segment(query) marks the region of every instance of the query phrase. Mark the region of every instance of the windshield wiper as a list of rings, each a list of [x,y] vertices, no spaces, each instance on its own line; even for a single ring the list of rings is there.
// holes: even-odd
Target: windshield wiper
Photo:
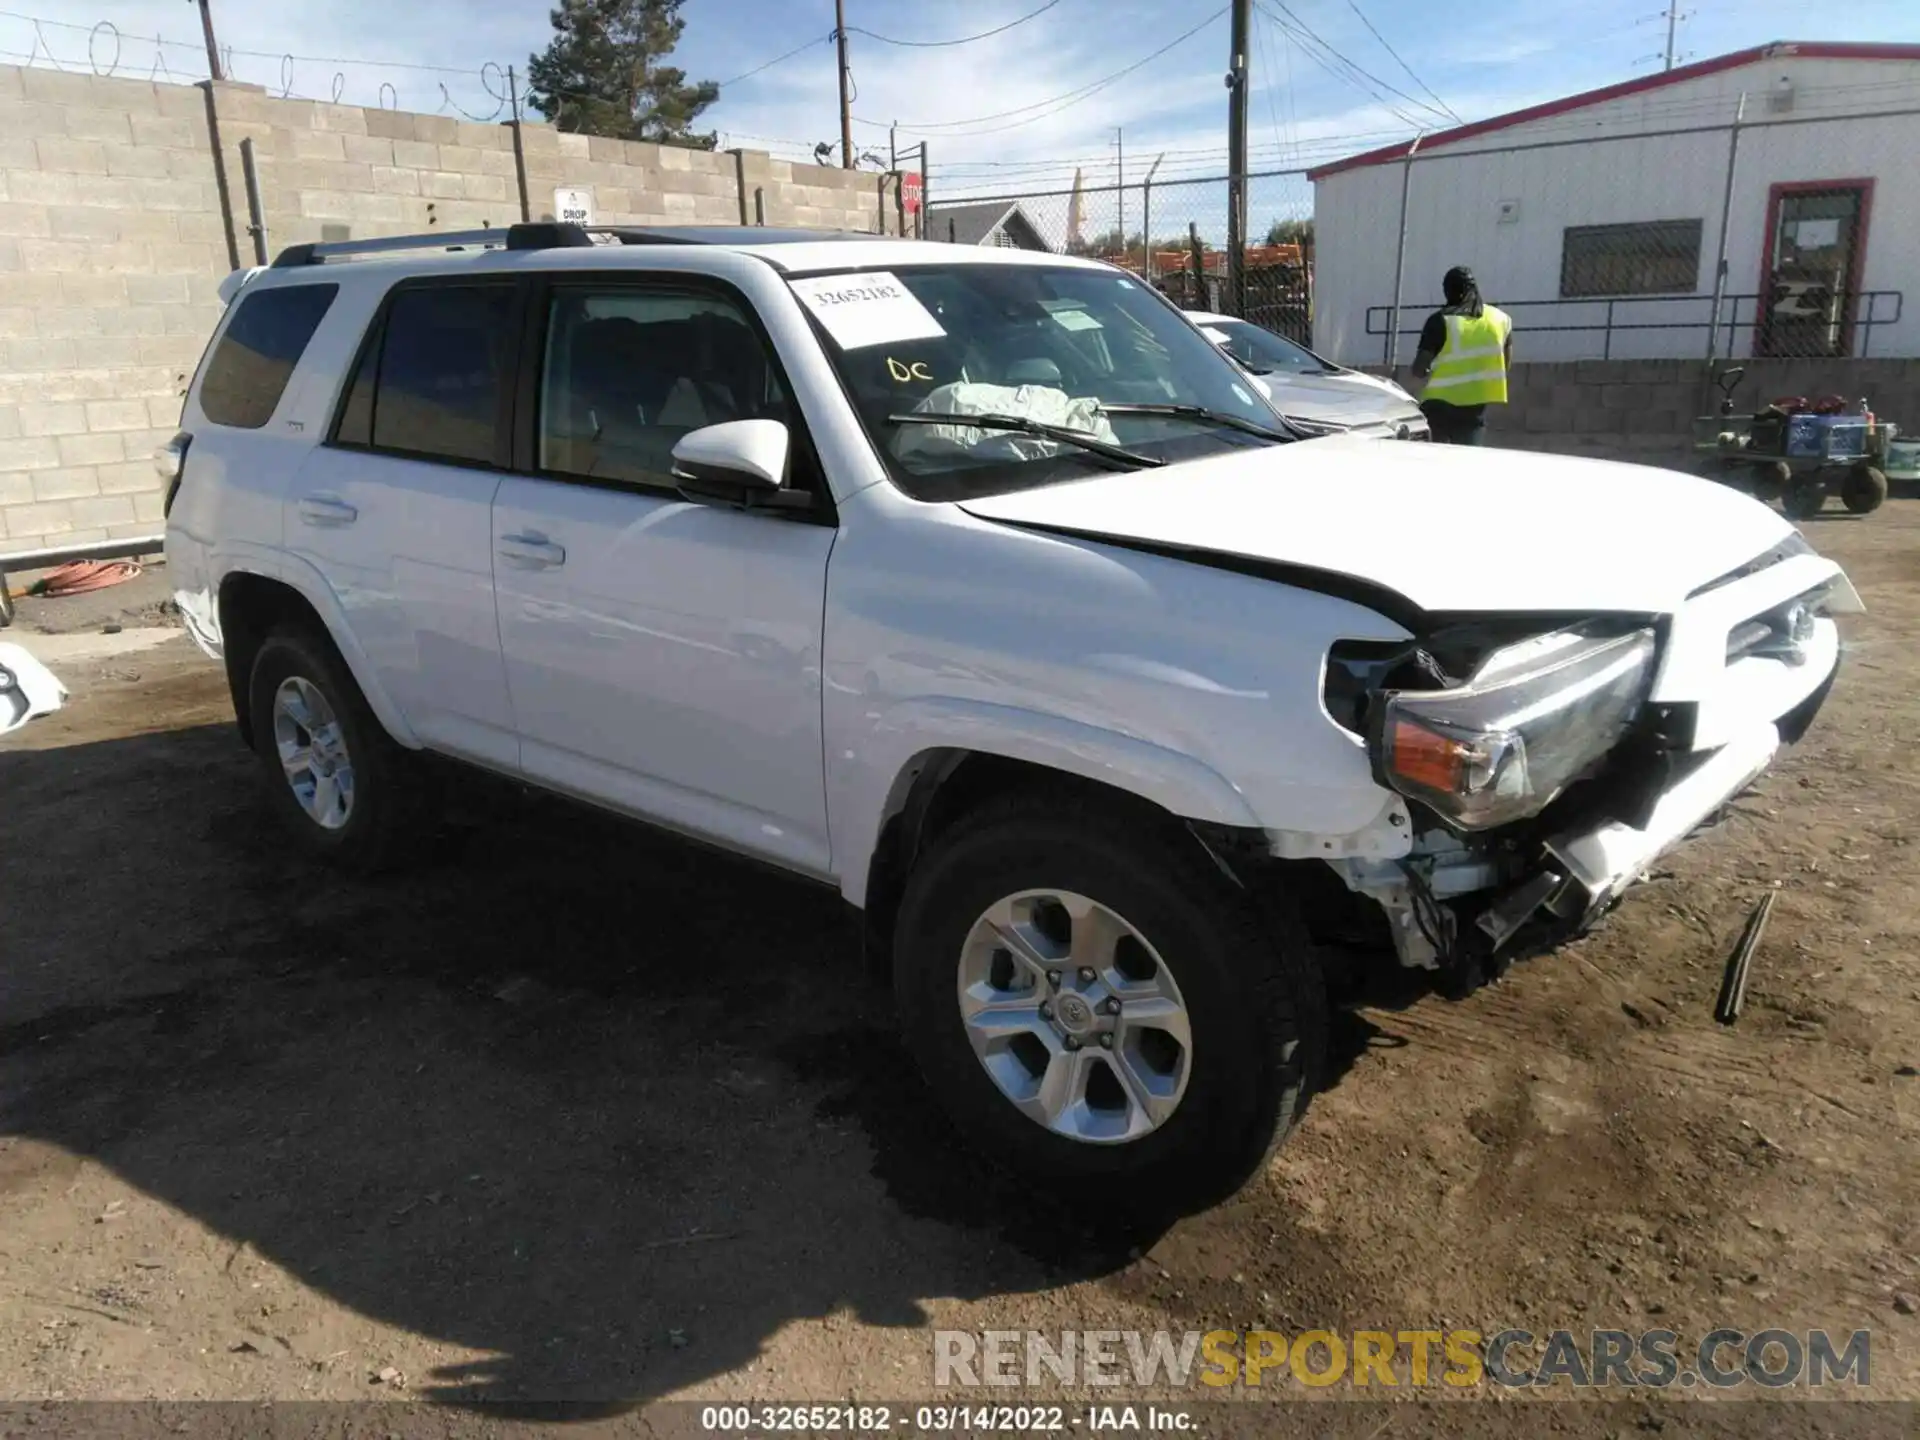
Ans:
[[[1120,416],[1155,416],[1184,419],[1221,425],[1263,438],[1283,442],[1294,440],[1294,436],[1233,414],[1194,404],[1162,403],[1101,403],[1101,409],[1104,414]]]
[[[991,430],[1018,432],[1063,443],[1130,468],[1145,468],[1163,466],[1165,461],[1110,444],[1084,432],[1012,415],[992,414],[963,414],[939,412],[916,412],[887,415],[888,422],[895,424],[949,424]]]

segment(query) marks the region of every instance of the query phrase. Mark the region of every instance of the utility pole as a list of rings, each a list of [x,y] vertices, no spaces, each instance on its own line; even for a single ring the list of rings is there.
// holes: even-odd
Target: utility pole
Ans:
[[[1251,0],[1232,0],[1230,69],[1226,81],[1229,91],[1229,163],[1227,231],[1227,299],[1225,307],[1234,316],[1244,315],[1244,256],[1247,216],[1248,53],[1250,37]]]
[[[1116,163],[1116,189],[1120,255],[1123,262],[1128,252],[1126,233],[1125,214],[1124,148],[1122,127],[1115,127],[1117,156]]]
[[[847,54],[847,34],[844,21],[844,0],[835,0],[836,14],[835,40],[837,44],[842,166],[847,169],[854,169],[851,129],[849,79],[850,75]]]
[[[1679,16],[1679,0],[1669,0],[1666,16],[1667,24],[1667,33],[1664,57],[1664,69],[1670,71],[1674,68],[1676,29]]]
[[[201,19],[211,78],[214,82],[225,80],[220,60],[218,46],[210,10],[210,0],[197,0]]]

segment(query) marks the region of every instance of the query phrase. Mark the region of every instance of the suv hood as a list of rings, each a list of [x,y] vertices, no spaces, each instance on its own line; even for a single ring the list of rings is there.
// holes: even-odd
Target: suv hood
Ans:
[[[1515,451],[1328,437],[961,502],[964,510],[983,519],[1147,546],[1314,570],[1393,593],[1426,612],[1558,612],[1671,613],[1694,590],[1757,558],[1796,533],[1778,513],[1723,485],[1681,473],[1625,463]]]

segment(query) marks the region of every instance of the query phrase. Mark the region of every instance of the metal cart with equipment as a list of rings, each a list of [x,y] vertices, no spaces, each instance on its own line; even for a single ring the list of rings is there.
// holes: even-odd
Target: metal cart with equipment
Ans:
[[[1864,516],[1879,508],[1888,494],[1887,462],[1899,431],[1895,424],[1877,419],[1863,400],[1857,413],[1849,413],[1839,396],[1825,396],[1810,403],[1803,397],[1782,398],[1749,415],[1736,415],[1731,394],[1745,373],[1745,367],[1732,367],[1716,377],[1722,395],[1718,415],[1699,417],[1694,425],[1694,450],[1709,459],[1709,470],[1721,479],[1732,469],[1749,469],[1754,493],[1761,499],[1778,499],[1784,513],[1797,520],[1819,513],[1830,493],[1837,493],[1847,511]]]

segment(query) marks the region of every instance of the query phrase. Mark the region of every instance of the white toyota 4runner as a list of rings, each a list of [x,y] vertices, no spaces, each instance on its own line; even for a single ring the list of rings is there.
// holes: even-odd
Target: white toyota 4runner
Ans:
[[[1111,266],[1057,256],[761,229],[586,231],[554,225],[292,249],[233,291],[168,450],[168,558],[191,631],[226,666],[239,725],[293,831],[317,855],[372,868],[428,809],[415,752],[434,752],[631,815],[834,886],[859,911],[930,1087],[980,1148],[1036,1180],[1192,1207],[1237,1188],[1298,1119],[1329,1028],[1318,940],[1368,927],[1377,944],[1456,988],[1580,931],[1800,736],[1827,693],[1840,655],[1833,613],[1861,607],[1851,584],[1774,512],[1728,488],[1672,472],[1571,458],[1291,433],[1232,363],[1155,291]]]

